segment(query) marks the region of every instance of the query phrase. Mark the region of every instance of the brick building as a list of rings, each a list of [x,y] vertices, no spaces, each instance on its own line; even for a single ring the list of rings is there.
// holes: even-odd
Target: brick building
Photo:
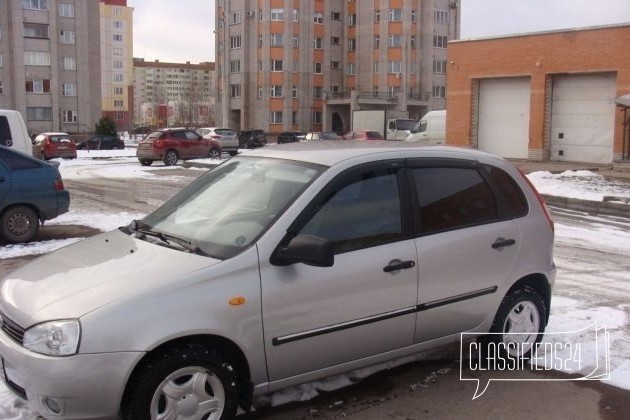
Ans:
[[[447,98],[447,144],[471,146],[509,158],[521,159],[599,163],[605,164],[627,158],[628,140],[625,108],[616,104],[614,99],[630,93],[630,25],[609,26],[526,34],[503,37],[456,41],[450,42],[448,47]]]

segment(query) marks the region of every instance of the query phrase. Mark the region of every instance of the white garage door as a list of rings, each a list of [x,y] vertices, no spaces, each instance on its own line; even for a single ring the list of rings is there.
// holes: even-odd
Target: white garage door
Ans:
[[[478,149],[489,152],[506,158],[527,159],[528,155],[530,92],[530,78],[499,78],[497,79],[485,79],[480,81],[479,94],[478,137]]]
[[[596,163],[611,163],[613,159],[615,105],[612,100],[616,97],[616,77],[612,72],[603,74],[575,75],[556,76],[553,80],[553,86],[551,128],[551,160]]]

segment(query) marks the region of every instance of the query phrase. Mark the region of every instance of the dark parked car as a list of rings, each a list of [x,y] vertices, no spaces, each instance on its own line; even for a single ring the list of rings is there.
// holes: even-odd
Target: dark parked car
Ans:
[[[77,150],[74,142],[67,133],[59,132],[47,132],[39,134],[35,137],[32,143],[32,156],[45,160],[56,158],[68,158],[73,159],[77,157]]]
[[[307,133],[290,131],[291,132],[282,132],[278,135],[277,139],[277,143],[279,144],[288,143],[298,142],[302,139],[303,139],[306,134]]]
[[[326,140],[341,140],[341,137],[339,136],[334,132],[310,132],[305,135],[305,136],[303,141],[307,142],[311,141]]]
[[[263,130],[259,129],[254,129],[252,130],[247,130],[239,132],[238,136],[239,142],[239,147],[244,148],[255,148],[264,146],[267,142],[266,134]]]
[[[52,219],[63,213],[67,212],[69,207],[69,193],[65,190],[63,182],[57,166],[32,157],[16,150],[0,146],[0,235],[5,241],[14,243],[27,242],[33,239],[39,230],[39,221]]]
[[[124,149],[125,147],[124,141],[117,136],[109,135],[94,135],[85,140],[78,143],[76,147],[80,150],[105,150],[120,149]]]
[[[220,159],[222,151],[220,144],[214,139],[204,138],[192,130],[183,128],[168,128],[154,131],[141,140],[138,144],[138,148],[136,154],[140,162],[144,166],[150,166],[154,161],[161,160],[167,166],[175,165],[179,159],[187,160],[185,159],[207,158]]]

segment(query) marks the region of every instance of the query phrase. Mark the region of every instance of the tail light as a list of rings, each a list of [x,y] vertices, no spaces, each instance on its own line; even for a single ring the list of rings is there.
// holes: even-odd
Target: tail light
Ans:
[[[159,139],[155,141],[154,142],[154,146],[158,148],[162,148],[164,145],[164,141],[160,139]]]
[[[53,182],[53,186],[55,191],[62,191],[66,188],[65,187],[62,180],[60,179],[55,179]]]
[[[535,194],[536,197],[542,208],[552,230],[555,231],[554,224],[550,211],[544,200],[544,199],[529,179],[519,168],[519,172],[531,189]]]

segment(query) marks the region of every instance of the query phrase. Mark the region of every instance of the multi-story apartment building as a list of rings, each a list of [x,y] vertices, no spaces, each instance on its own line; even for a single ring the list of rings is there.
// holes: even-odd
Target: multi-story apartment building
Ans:
[[[131,89],[133,78],[133,8],[127,6],[127,0],[100,0],[100,30],[101,40],[100,44],[101,70],[101,108],[103,115],[112,119],[120,130],[127,130],[131,129],[132,101]]]
[[[217,123],[236,129],[262,128],[270,132],[290,130],[333,130],[338,132],[350,130],[353,110],[382,109],[418,118],[431,109],[445,109],[447,60],[446,53],[447,41],[459,38],[459,5],[457,0],[216,0]]]
[[[174,126],[189,126],[214,125],[215,89],[215,63],[205,62],[199,64],[183,63],[174,63],[155,61],[146,61],[141,58],[133,58],[134,65],[133,74],[134,122],[135,126],[146,125],[155,127]]]
[[[119,14],[130,16],[132,8],[126,8],[126,0],[0,0],[0,107],[19,110],[24,115],[30,134],[53,130],[80,133],[92,131],[104,108],[102,99],[115,89],[114,84],[100,83],[109,74],[101,72],[104,67],[114,67],[117,38],[110,43],[107,37],[115,37],[119,33],[129,37],[129,44],[123,43],[123,63],[129,70],[132,55],[131,44],[131,20],[119,31],[111,28],[118,19],[101,17],[101,13],[110,10],[112,16]],[[120,84],[126,93],[131,78],[123,78]],[[124,112],[126,103],[119,109]]]

